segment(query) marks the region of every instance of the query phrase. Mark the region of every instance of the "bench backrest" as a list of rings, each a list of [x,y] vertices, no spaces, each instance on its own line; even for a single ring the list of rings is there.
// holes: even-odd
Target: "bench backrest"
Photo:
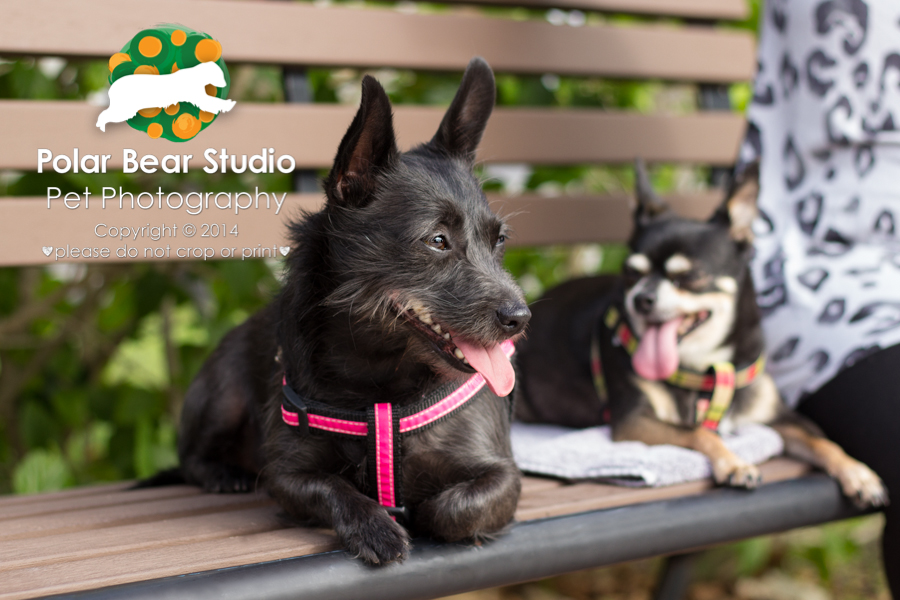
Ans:
[[[461,71],[472,56],[481,54],[498,74],[547,74],[688,82],[717,87],[751,79],[755,68],[754,43],[750,33],[718,26],[719,21],[745,18],[745,0],[472,0],[445,10],[416,11],[403,4],[393,8],[236,0],[158,0],[150,4],[108,0],[6,0],[0,4],[0,55],[54,56],[107,60],[136,32],[158,22],[197,24],[221,42],[228,64],[282,65],[295,74],[309,67],[383,67],[429,71]],[[227,148],[229,153],[249,156],[271,147],[294,158],[298,169],[326,169],[355,111],[355,106],[310,103],[242,104],[192,141],[179,144],[150,139],[121,124],[101,133],[93,124],[101,108],[81,101],[4,101],[0,102],[0,169],[36,170],[38,148],[50,149],[54,154],[110,154],[109,168],[120,170],[125,147],[141,155],[193,154],[199,161],[207,148]],[[744,126],[742,117],[727,110],[702,110],[689,114],[656,114],[580,108],[499,108],[491,118],[479,155],[480,162],[561,165],[626,163],[641,155],[646,161],[727,166],[734,162]],[[174,216],[170,209],[122,210],[115,208],[64,209],[57,200],[49,213],[45,197],[0,197],[0,265],[40,264],[54,261],[40,250],[46,245],[98,246],[94,228],[99,222],[134,227]],[[529,194],[516,197],[490,196],[501,212],[511,214],[515,245],[622,241],[631,229],[626,197],[583,195],[548,198]],[[319,193],[290,193],[278,218],[271,211],[247,210],[241,216],[240,246],[276,246],[284,243],[284,221],[300,208],[313,209],[323,201]],[[616,18],[579,27],[486,13],[471,4],[530,9],[548,9],[635,14],[643,17],[621,25]],[[429,138],[437,128],[444,107],[396,105],[395,124],[402,148]],[[674,207],[686,215],[707,215],[719,195],[712,191],[673,198]],[[196,217],[179,210],[179,223],[236,222],[229,211],[205,211]],[[217,249],[234,243],[210,238],[203,243]]]

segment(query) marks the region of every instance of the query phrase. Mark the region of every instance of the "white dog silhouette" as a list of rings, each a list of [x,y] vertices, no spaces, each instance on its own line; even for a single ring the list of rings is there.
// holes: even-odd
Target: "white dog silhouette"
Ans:
[[[110,106],[100,114],[96,126],[105,132],[106,124],[113,122],[123,122],[135,116],[139,110],[158,107],[163,108],[182,102],[187,102],[195,105],[201,110],[215,114],[229,111],[235,106],[235,101],[210,96],[206,93],[205,86],[211,84],[219,88],[226,86],[223,70],[214,62],[206,62],[169,74],[161,75],[135,74],[124,76],[114,82],[109,89]]]

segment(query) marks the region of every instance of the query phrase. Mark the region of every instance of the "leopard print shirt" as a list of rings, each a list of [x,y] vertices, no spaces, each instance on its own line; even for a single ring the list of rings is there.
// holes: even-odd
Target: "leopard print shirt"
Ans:
[[[741,151],[741,162],[761,158],[760,217],[755,224],[756,256],[752,269],[768,344],[769,370],[791,406],[845,369],[874,352],[900,342],[900,243],[896,229],[900,204],[900,0],[768,0],[762,15],[758,73],[748,114],[748,132]]]

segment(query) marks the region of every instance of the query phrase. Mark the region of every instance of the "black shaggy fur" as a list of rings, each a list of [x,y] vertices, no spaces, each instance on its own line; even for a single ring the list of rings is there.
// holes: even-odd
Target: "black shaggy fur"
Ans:
[[[275,302],[226,335],[189,388],[178,441],[182,475],[190,482],[215,492],[242,492],[261,483],[291,517],[299,521],[334,528],[343,546],[369,563],[385,564],[408,556],[410,534],[368,495],[366,441],[320,434],[300,435],[282,422],[280,384],[283,373],[299,393],[339,408],[361,410],[386,401],[397,407],[408,406],[442,383],[467,377],[474,371],[410,323],[408,308],[423,306],[444,329],[488,345],[520,334],[530,316],[519,287],[501,265],[505,224],[490,210],[472,167],[475,153],[495,100],[494,78],[486,62],[475,58],[467,69],[458,92],[433,139],[403,154],[397,150],[389,101],[381,85],[369,76],[363,80],[361,106],[341,143],[332,169],[324,184],[328,202],[320,212],[304,215],[291,225],[293,243],[283,289]],[[401,494],[412,515],[410,530],[449,541],[487,538],[511,522],[520,492],[519,473],[510,455],[508,401],[494,397],[471,403],[453,417],[403,441]]]

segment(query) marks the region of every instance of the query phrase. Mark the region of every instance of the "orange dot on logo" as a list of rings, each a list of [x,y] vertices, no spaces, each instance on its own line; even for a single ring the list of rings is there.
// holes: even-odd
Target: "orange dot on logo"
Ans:
[[[147,108],[137,111],[142,116],[148,118],[152,118],[156,116],[161,112],[161,108],[157,107]]]
[[[157,123],[151,123],[148,127],[147,132],[148,136],[154,139],[159,138],[163,132],[163,128],[161,124]]]
[[[134,74],[141,74],[158,75],[159,73],[157,67],[150,65],[141,65],[135,69]]]
[[[171,68],[171,73],[174,73],[178,71],[179,69],[178,65],[175,63],[174,62]]]
[[[186,33],[181,30],[174,30],[171,35],[171,39],[172,43],[176,46],[180,46],[184,44],[186,40]]]
[[[189,139],[195,136],[200,130],[202,125],[200,121],[188,113],[184,113],[175,120],[172,125],[172,129],[175,136],[181,139]]]
[[[157,56],[160,52],[162,48],[162,43],[158,38],[151,36],[146,36],[140,40],[138,47],[140,53],[144,56],[150,58]]]
[[[180,105],[179,103],[176,103],[165,108],[165,110],[166,114],[170,115],[174,115],[179,111]]]
[[[207,123],[211,122],[214,118],[215,114],[205,111],[200,110],[199,114],[199,118],[202,123]]]
[[[205,87],[205,90],[208,96],[216,96],[218,92],[218,88],[215,86],[211,84],[207,84]]]
[[[222,47],[216,40],[208,39],[204,39],[197,43],[195,50],[195,57],[201,62],[212,62],[218,60],[222,52]]]
[[[125,53],[119,53],[113,54],[109,61],[108,65],[111,73],[119,64],[124,62],[131,61],[131,59],[129,55]]]

